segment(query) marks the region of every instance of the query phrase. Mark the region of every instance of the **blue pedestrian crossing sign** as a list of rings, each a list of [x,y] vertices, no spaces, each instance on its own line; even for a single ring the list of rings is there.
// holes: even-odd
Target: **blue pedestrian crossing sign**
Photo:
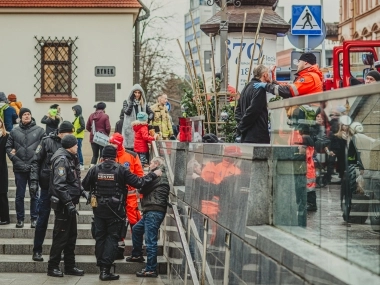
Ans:
[[[322,11],[321,5],[292,5],[292,14],[291,35],[322,35]]]

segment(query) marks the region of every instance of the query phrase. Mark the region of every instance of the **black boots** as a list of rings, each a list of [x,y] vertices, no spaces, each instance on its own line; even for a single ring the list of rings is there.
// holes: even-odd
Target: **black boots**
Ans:
[[[100,267],[100,272],[99,279],[103,281],[118,280],[119,280],[120,277],[121,276],[110,273],[110,268],[102,267]]]
[[[48,269],[47,275],[53,277],[62,277],[64,276],[62,272],[59,268],[56,268],[52,269]]]

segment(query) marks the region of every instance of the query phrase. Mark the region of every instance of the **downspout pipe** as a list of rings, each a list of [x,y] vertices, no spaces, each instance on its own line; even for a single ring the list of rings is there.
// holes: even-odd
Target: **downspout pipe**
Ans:
[[[140,22],[149,18],[150,14],[150,11],[147,6],[144,5],[141,1],[142,0],[137,0],[140,4],[145,12],[145,14],[137,18],[135,24],[135,45],[134,49],[135,55],[134,74],[134,78],[133,83],[135,84],[139,84],[140,82]]]

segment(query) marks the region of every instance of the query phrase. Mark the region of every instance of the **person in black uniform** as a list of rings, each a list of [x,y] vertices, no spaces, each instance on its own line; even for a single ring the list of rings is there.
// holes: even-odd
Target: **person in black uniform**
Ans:
[[[51,210],[50,204],[49,185],[51,170],[51,159],[54,154],[61,146],[61,139],[67,135],[73,133],[74,127],[69,121],[62,122],[57,131],[42,139],[35,152],[31,165],[31,169],[30,180],[31,178],[30,192],[36,195],[38,188],[38,182],[41,188],[39,204],[39,209],[34,238],[34,243],[32,259],[35,261],[43,261],[42,252],[42,245],[44,241],[48,224],[48,222]]]
[[[100,273],[99,278],[103,281],[119,279],[119,275],[110,273],[110,269],[115,259],[116,254],[118,251],[118,243],[123,225],[125,225],[125,198],[128,191],[125,184],[138,188],[148,185],[155,179],[162,174],[161,170],[154,171],[141,178],[133,174],[123,166],[115,162],[117,149],[113,146],[109,145],[103,149],[102,158],[102,163],[90,169],[83,181],[83,188],[91,192],[91,204],[93,208],[95,227],[95,236],[96,242],[95,249],[95,253],[97,260],[97,264],[100,268]]]
[[[65,275],[69,275],[84,276],[84,271],[75,267],[75,256],[74,252],[77,238],[77,223],[76,216],[78,213],[76,209],[76,204],[78,204],[81,195],[86,196],[86,192],[81,190],[80,169],[79,160],[77,157],[77,139],[72,135],[66,135],[61,141],[62,147],[57,150],[51,159],[52,171],[50,181],[49,193],[52,195],[51,200],[51,206],[55,213],[55,217],[53,234],[53,238],[48,265],[48,270],[47,275],[54,277],[63,277],[63,274],[59,267],[62,252],[64,252]]]

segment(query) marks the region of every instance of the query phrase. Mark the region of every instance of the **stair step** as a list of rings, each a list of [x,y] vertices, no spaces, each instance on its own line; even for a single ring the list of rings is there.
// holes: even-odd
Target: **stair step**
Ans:
[[[92,207],[90,205],[86,205],[87,201],[83,198],[81,198],[80,201],[78,210],[81,211],[92,211]],[[11,210],[15,210],[15,198],[8,198],[9,204],[9,209]],[[29,210],[30,208],[30,198],[25,198],[24,201],[24,206],[26,210]],[[52,212],[53,214],[53,211]]]
[[[35,273],[43,273],[47,272],[47,265],[48,267],[47,259],[49,258],[45,258],[43,262],[36,262],[32,260],[29,256],[23,255],[5,254],[1,255],[0,264],[1,272],[12,272]],[[87,273],[99,273],[99,269],[96,265],[96,259],[94,255],[76,255],[76,263],[78,268],[82,269]],[[124,260],[115,260],[116,266],[116,272],[120,274],[133,274],[139,271],[145,267],[145,263],[139,263],[127,262]],[[157,269],[160,274],[166,274],[166,262],[164,257],[159,256]],[[61,268],[63,271],[64,267],[63,262],[61,262]]]
[[[89,224],[92,222],[93,212],[91,211],[77,211],[79,212],[79,216],[77,218],[77,223],[80,224]],[[16,211],[14,210],[10,210],[10,221],[11,223],[15,223],[17,222]],[[29,210],[25,210],[25,217],[24,221],[27,225],[31,220],[30,216],[30,212]],[[53,224],[54,222],[54,218],[55,218],[54,214],[51,214],[49,217],[49,224]]]
[[[80,277],[67,275],[63,278],[56,278],[47,276],[46,272],[42,273],[17,273],[17,275],[13,273],[7,272],[5,273],[0,273],[1,284],[10,284],[12,283],[17,285],[24,284],[42,285],[57,284],[79,284],[86,285],[105,284],[142,284],[161,285],[168,284],[163,282],[167,281],[166,275],[159,275],[158,278],[142,278],[136,277],[135,273],[131,274],[120,274],[120,281],[104,282],[99,280],[99,272],[91,274],[86,272],[85,275]]]
[[[33,239],[19,238],[5,239],[7,238],[0,238],[0,259],[2,254],[17,254],[32,255],[33,249]],[[75,251],[75,255],[95,255],[95,239],[77,239]],[[51,250],[52,239],[48,238],[44,240],[42,252],[46,257]],[[124,255],[127,256],[131,255],[132,249],[132,242],[129,238],[129,240],[125,240],[125,248]],[[163,247],[162,242],[158,241],[158,255],[163,255]]]
[[[29,223],[25,224],[24,228],[17,228],[15,227],[15,223],[10,223],[12,224],[5,225],[1,225],[0,228],[0,237],[3,238],[22,238],[33,239],[34,235],[35,229],[31,228]],[[92,239],[91,233],[90,228],[91,230],[91,225],[89,224],[78,224],[78,239]],[[47,232],[46,233],[46,237],[52,237],[53,231],[53,224],[48,224]]]

